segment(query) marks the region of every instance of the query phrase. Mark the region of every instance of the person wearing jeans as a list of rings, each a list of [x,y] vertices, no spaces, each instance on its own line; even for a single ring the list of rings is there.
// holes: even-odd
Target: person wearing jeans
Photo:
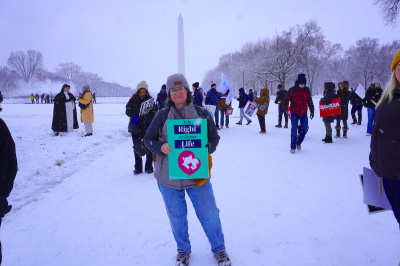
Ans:
[[[169,146],[168,141],[168,134],[173,134],[173,132],[168,132],[166,120],[189,119],[206,119],[207,123],[207,140],[209,167],[210,171],[212,164],[211,154],[215,151],[220,139],[215,125],[209,112],[204,108],[193,104],[193,99],[186,78],[181,74],[175,74],[168,77],[166,85],[168,96],[168,107],[161,110],[156,114],[149,127],[144,138],[145,144],[150,151],[156,155],[155,171],[154,175],[158,183],[158,187],[163,198],[173,234],[177,247],[176,265],[188,265],[191,252],[191,246],[188,232],[187,205],[185,194],[190,198],[196,213],[211,246],[211,250],[219,265],[231,265],[230,259],[226,251],[224,238],[218,209],[215,201],[214,194],[210,180],[209,175],[195,179],[180,178],[170,179],[169,164],[169,154],[175,149],[179,149],[175,146]],[[190,162],[190,167],[195,166]]]
[[[367,135],[371,135],[372,131],[373,125],[375,114],[375,108],[367,108],[368,118],[367,131]]]
[[[366,135],[369,136],[372,134],[373,123],[375,115],[375,111],[376,105],[380,99],[382,95],[383,91],[380,85],[380,81],[375,80],[366,91],[365,97],[363,101],[365,107],[367,107],[368,115],[368,119],[367,130]]]
[[[248,118],[244,111],[244,109],[246,105],[249,100],[248,95],[245,93],[244,88],[239,88],[239,99],[238,97],[239,105],[238,107],[240,111],[240,118],[239,122],[235,123],[238,125],[242,125],[242,122],[243,118],[247,120],[247,124],[245,125],[248,125],[253,121],[249,118]]]

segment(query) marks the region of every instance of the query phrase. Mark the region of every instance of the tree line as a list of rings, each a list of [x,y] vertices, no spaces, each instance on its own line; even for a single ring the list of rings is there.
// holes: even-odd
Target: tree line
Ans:
[[[400,42],[396,40],[389,44],[380,44],[378,39],[366,37],[359,40],[348,49],[344,50],[341,44],[328,41],[316,21],[312,20],[302,25],[297,25],[270,38],[261,39],[257,41],[245,43],[239,51],[222,55],[219,59],[218,66],[206,73],[202,86],[207,89],[212,82],[219,81],[222,71],[226,76],[236,94],[239,87],[256,90],[266,87],[270,89],[271,94],[275,94],[278,83],[288,88],[293,86],[298,73],[305,73],[307,77],[307,84],[311,90],[312,94],[321,94],[323,90],[323,82],[330,81],[337,83],[344,80],[348,80],[351,86],[360,83],[367,88],[377,78],[382,84],[386,83],[390,76],[390,66],[393,56],[400,47]]]
[[[18,90],[23,89],[24,85],[29,83],[44,82],[48,81],[72,84],[79,88],[88,83],[92,89],[100,96],[130,96],[132,92],[131,88],[122,86],[117,83],[104,81],[103,78],[94,73],[86,72],[78,65],[71,62],[61,63],[57,66],[54,72],[47,71],[43,65],[43,57],[42,53],[34,50],[27,50],[26,52],[20,51],[11,52],[6,66],[0,66],[0,90],[6,93],[12,92],[14,95],[18,95]]]

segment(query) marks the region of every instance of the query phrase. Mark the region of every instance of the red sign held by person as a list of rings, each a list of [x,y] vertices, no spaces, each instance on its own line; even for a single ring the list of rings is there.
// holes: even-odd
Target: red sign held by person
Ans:
[[[324,105],[320,100],[319,105],[320,113],[320,117],[325,117],[332,116],[341,115],[341,113],[340,98],[338,97],[332,99],[331,103]]]

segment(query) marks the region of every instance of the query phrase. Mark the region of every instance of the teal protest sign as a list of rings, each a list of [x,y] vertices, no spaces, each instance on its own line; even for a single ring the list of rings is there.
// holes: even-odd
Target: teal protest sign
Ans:
[[[208,144],[207,129],[207,119],[182,119],[180,120],[167,120],[168,145],[171,147],[172,152],[168,154],[169,179],[188,179],[209,178],[208,159],[208,148],[205,146]]]

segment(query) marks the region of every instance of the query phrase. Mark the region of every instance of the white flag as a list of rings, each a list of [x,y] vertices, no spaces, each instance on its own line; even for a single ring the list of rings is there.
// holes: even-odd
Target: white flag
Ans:
[[[363,98],[361,99],[365,98],[365,89],[364,87],[360,82],[355,89],[356,94],[361,98]]]
[[[227,96],[225,101],[228,106],[231,103],[232,99],[232,91],[231,86],[230,86],[228,81],[225,76],[224,73],[221,73],[221,80],[217,88],[217,91],[223,94],[227,94],[226,93],[229,89],[229,92]]]

